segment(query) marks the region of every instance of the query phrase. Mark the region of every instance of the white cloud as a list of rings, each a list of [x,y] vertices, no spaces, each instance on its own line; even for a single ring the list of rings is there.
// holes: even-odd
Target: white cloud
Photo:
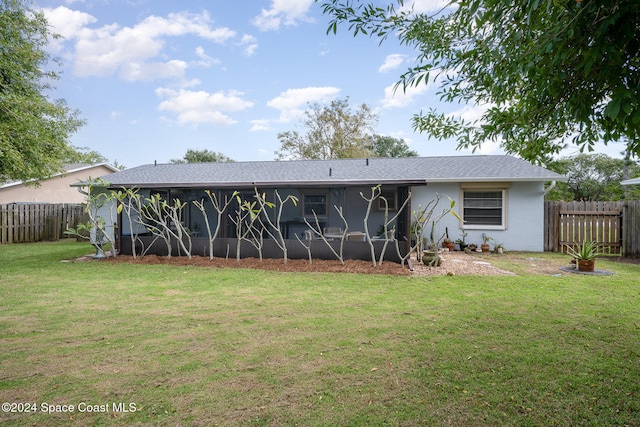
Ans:
[[[391,54],[386,57],[384,64],[379,67],[378,72],[385,73],[393,70],[401,66],[405,59],[407,55],[399,54]]]
[[[259,30],[264,31],[278,30],[281,25],[290,26],[296,25],[298,21],[312,22],[312,19],[306,15],[315,0],[272,0],[271,6],[269,10],[262,9],[261,14],[255,17],[252,22]]]
[[[71,10],[63,6],[60,6],[54,9],[46,8],[42,10],[46,17],[49,25],[52,27],[52,32],[60,35],[64,39],[49,39],[49,48],[56,52],[63,50],[65,40],[72,39],[77,36],[86,25],[94,23],[98,20],[91,15],[83,12]]]
[[[267,106],[280,110],[280,122],[290,122],[300,117],[304,112],[308,103],[321,102],[328,102],[334,99],[336,95],[340,92],[340,89],[335,87],[308,87],[306,88],[290,89],[282,93],[277,97],[267,102]]]
[[[411,10],[416,13],[432,14],[440,11],[447,7],[451,7],[451,0],[415,0],[410,2],[405,2],[405,3],[401,10]]]
[[[257,120],[251,120],[252,126],[250,130],[252,132],[271,130],[270,121],[265,119],[261,119]]]
[[[487,110],[491,108],[491,104],[485,104],[472,106],[467,105],[460,109],[449,113],[448,116],[456,118],[460,118],[467,122],[481,122],[482,117]],[[501,148],[502,139],[499,138],[495,141],[485,141],[476,149],[476,153],[485,155],[496,154],[502,151]],[[471,148],[466,151],[471,152]]]
[[[242,99],[243,92],[234,91],[209,93],[204,91],[178,90],[163,88],[157,88],[156,95],[163,100],[157,108],[161,111],[169,111],[176,114],[178,123],[183,124],[189,124],[212,123],[217,125],[226,126],[231,125],[237,122],[224,113],[240,111],[252,107],[254,103]]]
[[[483,141],[478,147],[475,151],[475,154],[488,155],[495,154],[499,154],[503,153],[501,146],[501,141]],[[472,149],[469,149],[468,152],[472,152]]]
[[[243,47],[243,51],[246,56],[251,56],[254,54],[258,47],[257,39],[253,36],[245,34],[242,38],[238,45]]]
[[[476,106],[465,105],[464,107],[449,114],[450,117],[460,118],[468,122],[473,122],[480,121],[485,112],[493,105],[490,104],[485,104],[481,105],[474,105]]]
[[[216,58],[211,57],[207,55],[204,48],[199,46],[195,49],[195,53],[199,60],[195,63],[198,65],[207,68],[215,64],[220,64],[220,60]]]
[[[183,75],[187,65],[184,61],[174,60],[157,61],[152,60],[162,55],[166,38],[193,35],[215,43],[222,44],[237,36],[234,30],[224,27],[213,28],[209,13],[192,14],[184,12],[170,14],[165,17],[151,16],[131,27],[122,27],[117,24],[105,25],[98,28],[89,28],[88,25],[97,22],[93,16],[61,7],[45,11],[48,20],[53,27],[53,31],[62,35],[68,40],[75,40],[74,63],[75,74],[82,76],[104,76],[119,74],[121,78],[128,80],[148,80],[179,77]],[[53,47],[61,50],[61,44]]]
[[[121,67],[120,74],[121,78],[127,81],[153,81],[157,79],[168,78],[178,78],[184,75],[187,65],[184,61],[176,60],[172,60],[164,63],[158,62],[137,63],[133,62],[125,64]]]
[[[391,85],[385,88],[385,96],[381,103],[383,108],[401,108],[410,105],[414,100],[414,98],[423,94],[430,89],[430,85],[422,83],[417,86],[409,86],[404,91],[402,86]]]

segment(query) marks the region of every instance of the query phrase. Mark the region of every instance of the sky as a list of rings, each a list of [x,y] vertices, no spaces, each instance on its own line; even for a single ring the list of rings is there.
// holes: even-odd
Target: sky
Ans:
[[[141,0],[35,0],[35,7],[43,10],[54,32],[63,37],[51,41],[48,50],[62,61],[61,76],[51,97],[64,100],[88,122],[71,139],[72,145],[97,151],[112,163],[128,167],[182,158],[188,149],[216,151],[238,161],[274,160],[280,147],[278,133],[288,131],[306,132],[301,122],[310,104],[327,105],[333,100],[347,98],[353,109],[364,103],[375,110],[378,118],[376,133],[402,139],[421,156],[471,154],[470,150],[456,151],[456,141],[436,141],[412,130],[411,119],[414,114],[433,108],[449,114],[478,117],[482,110],[468,106],[439,103],[436,84],[430,83],[407,91],[393,90],[401,74],[415,63],[416,52],[391,37],[384,42],[364,36],[355,37],[343,26],[336,35],[326,33],[330,17],[322,14],[321,5],[311,0],[187,0],[175,1]],[[441,10],[444,0],[416,0],[413,5],[417,11],[427,12]],[[487,143],[476,154],[503,154],[498,143]],[[614,145],[597,149],[617,157],[622,148]]]

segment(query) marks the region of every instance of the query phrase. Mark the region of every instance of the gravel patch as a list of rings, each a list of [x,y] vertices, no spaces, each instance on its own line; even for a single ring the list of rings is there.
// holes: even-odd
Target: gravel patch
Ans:
[[[479,258],[485,256],[481,254],[469,254],[459,251],[457,252],[445,252],[441,254],[443,262],[441,267],[430,267],[425,265],[421,262],[419,263],[414,260],[414,266],[413,276],[419,276],[466,275],[485,275],[496,276],[515,275],[515,273],[505,270],[496,267],[489,262]]]

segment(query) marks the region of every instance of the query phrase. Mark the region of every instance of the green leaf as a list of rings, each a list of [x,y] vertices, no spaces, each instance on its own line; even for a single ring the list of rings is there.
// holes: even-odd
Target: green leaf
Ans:
[[[604,112],[605,116],[606,116],[614,120],[617,118],[620,111],[621,102],[620,98],[614,98],[614,99],[610,101],[606,108]]]

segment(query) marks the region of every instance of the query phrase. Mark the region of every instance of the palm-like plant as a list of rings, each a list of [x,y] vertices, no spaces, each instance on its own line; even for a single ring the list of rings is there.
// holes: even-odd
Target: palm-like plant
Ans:
[[[578,260],[593,260],[603,254],[600,250],[600,244],[594,241],[586,242],[585,241],[582,245],[578,244],[574,246],[576,247],[567,246],[567,253],[574,258]]]

